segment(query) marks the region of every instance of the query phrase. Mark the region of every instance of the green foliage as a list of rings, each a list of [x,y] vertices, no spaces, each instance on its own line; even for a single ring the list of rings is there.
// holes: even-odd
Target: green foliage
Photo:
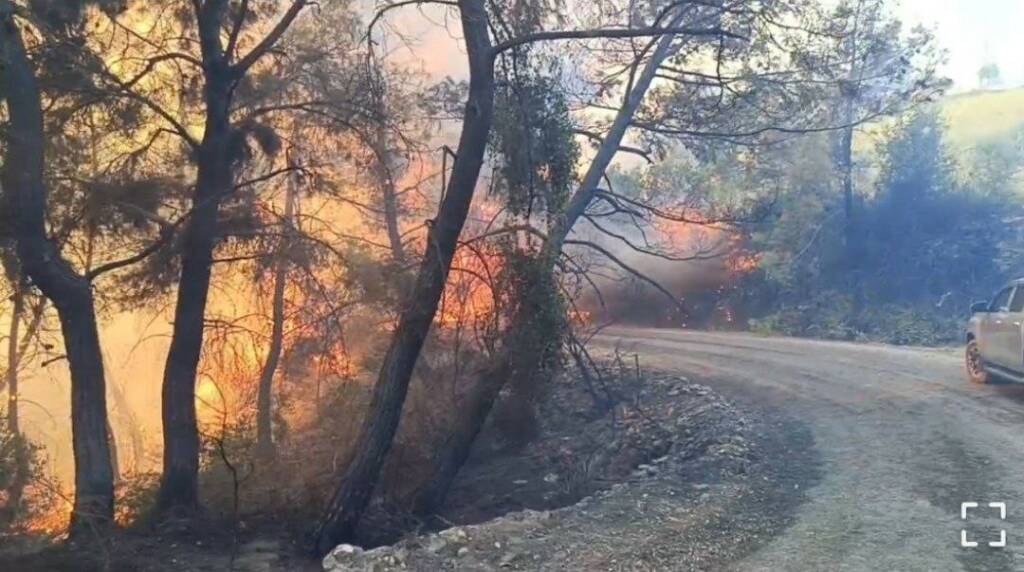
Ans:
[[[853,300],[850,296],[834,291],[826,291],[812,299],[800,304],[785,306],[766,316],[750,321],[750,331],[768,335],[778,334],[792,336],[853,341],[877,341],[898,345],[921,345],[930,346],[959,342],[964,320],[954,316],[945,315],[928,308],[916,308],[893,304],[875,306],[871,305],[859,312],[855,311]]]
[[[569,332],[566,304],[550,266],[544,258],[528,251],[510,251],[505,258],[505,264],[498,278],[499,290],[502,294],[501,304],[508,317],[509,326],[504,341],[511,353],[509,367],[510,393],[500,403],[494,414],[495,425],[508,442],[522,444],[534,436],[539,426],[536,416],[536,402],[550,386],[550,380],[562,363],[562,351]]]
[[[1006,278],[997,262],[1001,244],[1013,240],[1012,226],[1004,220],[1016,210],[1005,189],[986,187],[996,177],[1008,178],[1003,165],[990,172],[992,165],[979,165],[974,174],[978,179],[958,180],[953,162],[947,153],[943,138],[945,127],[933,111],[921,110],[911,114],[893,128],[885,144],[880,175],[874,200],[865,205],[862,271],[866,296],[883,303],[943,302],[943,314],[965,312],[973,299],[983,297]]]
[[[503,305],[509,317],[509,321],[515,325],[511,330],[515,337],[506,341],[513,347],[532,349],[524,354],[533,364],[537,372],[551,372],[560,362],[562,344],[568,332],[567,305],[558,286],[557,279],[550,271],[550,266],[541,258],[529,252],[513,251],[506,254],[505,263],[498,280],[504,298]]]
[[[1001,81],[1001,74],[1000,69],[996,63],[990,63],[981,67],[978,72],[979,84],[984,87],[998,85]]]
[[[900,344],[938,344],[957,340],[972,301],[983,299],[1022,268],[1021,236],[1013,228],[1021,206],[1014,189],[1024,159],[1014,144],[980,145],[963,166],[952,159],[945,142],[946,125],[934,110],[925,108],[905,115],[883,132],[872,182],[861,173],[854,213],[853,248],[845,246],[843,229],[845,218],[837,182],[826,156],[816,156],[811,147],[790,148],[797,158],[773,222],[753,233],[753,247],[763,253],[759,273],[749,284],[766,292],[770,301],[751,325],[754,330],[839,339],[872,339]]]
[[[536,210],[552,213],[560,212],[575,184],[575,168],[579,155],[567,102],[556,81],[548,77],[529,75],[504,83],[496,95],[494,123],[492,137],[500,177],[496,180],[495,191],[505,197],[510,212],[514,215],[527,217]]]

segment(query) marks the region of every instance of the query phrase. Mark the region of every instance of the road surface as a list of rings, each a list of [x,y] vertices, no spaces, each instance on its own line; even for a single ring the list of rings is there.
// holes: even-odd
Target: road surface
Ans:
[[[596,341],[599,346],[639,354],[642,366],[682,373],[711,386],[742,405],[765,406],[805,423],[813,436],[820,477],[795,512],[795,522],[732,567],[744,571],[815,570],[1024,570],[1024,385],[1008,383],[978,386],[966,381],[959,351],[911,348],[675,330],[620,328],[606,330]],[[988,542],[1000,542],[1000,530],[1006,530],[1006,548],[990,547]],[[978,508],[967,508],[967,522],[960,518],[964,502],[979,502]],[[976,548],[961,547],[962,531],[967,529],[967,542],[979,542]],[[999,509],[987,503],[1006,503],[1005,521],[1000,519]]]

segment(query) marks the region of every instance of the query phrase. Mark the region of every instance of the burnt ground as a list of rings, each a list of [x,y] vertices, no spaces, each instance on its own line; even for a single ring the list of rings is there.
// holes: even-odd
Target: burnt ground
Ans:
[[[541,415],[547,422],[541,437],[511,456],[488,458],[487,445],[463,477],[448,514],[454,526],[440,532],[411,537],[396,544],[367,551],[343,544],[324,560],[327,570],[640,570],[718,570],[751,553],[793,522],[795,511],[821,475],[812,437],[806,426],[775,408],[759,408],[752,402],[741,408],[704,385],[695,383],[682,376],[642,369],[640,376],[619,374],[620,402],[612,413],[589,419],[580,385],[550,401]],[[509,513],[494,519],[492,507]],[[481,500],[461,506],[459,498]],[[553,501],[565,506],[551,511]]]
[[[764,407],[749,399],[740,407],[707,386],[681,376],[647,369],[645,363],[626,360],[586,383],[577,375],[565,374],[540,408],[538,435],[523,445],[491,426],[463,470],[445,509],[435,521],[404,530],[404,540],[394,537],[398,530],[370,522],[380,532],[375,540],[401,541],[369,552],[337,553],[327,561],[335,570],[358,569],[497,569],[703,570],[720,568],[748,554],[793,522],[795,511],[820,476],[819,462],[808,426],[775,407]],[[0,544],[0,570],[111,570],[164,572],[169,570],[318,571],[321,563],[304,556],[298,531],[239,530],[237,543],[224,523],[199,523],[186,534],[179,531],[122,532],[109,539],[105,553],[61,547],[14,556]]]

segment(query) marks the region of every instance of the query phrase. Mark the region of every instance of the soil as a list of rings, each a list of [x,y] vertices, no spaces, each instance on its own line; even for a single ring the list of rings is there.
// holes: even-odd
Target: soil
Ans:
[[[1022,546],[1024,450],[1019,432],[1024,419],[1024,383],[972,384],[965,376],[963,350],[914,348],[725,333],[629,328],[614,328],[594,340],[594,345],[638,353],[649,367],[697,378],[741,406],[772,407],[788,418],[797,418],[810,434],[821,460],[818,483],[796,509],[793,522],[754,552],[728,566],[740,571],[984,570],[1024,570]],[[963,502],[979,502],[979,508],[962,519]],[[1005,548],[987,545],[1000,537],[1000,529],[1008,532]],[[980,543],[976,548],[962,546],[963,531]],[[987,505],[991,503],[1006,503],[1005,516]]]

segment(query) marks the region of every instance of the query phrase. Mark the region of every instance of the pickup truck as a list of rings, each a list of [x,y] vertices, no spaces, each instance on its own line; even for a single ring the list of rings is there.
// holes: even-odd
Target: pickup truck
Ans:
[[[1024,306],[1024,278],[1014,281],[999,291],[990,302],[977,302],[971,305],[972,316],[966,328],[966,370],[969,380],[975,383],[989,383],[994,376],[1024,382]]]

